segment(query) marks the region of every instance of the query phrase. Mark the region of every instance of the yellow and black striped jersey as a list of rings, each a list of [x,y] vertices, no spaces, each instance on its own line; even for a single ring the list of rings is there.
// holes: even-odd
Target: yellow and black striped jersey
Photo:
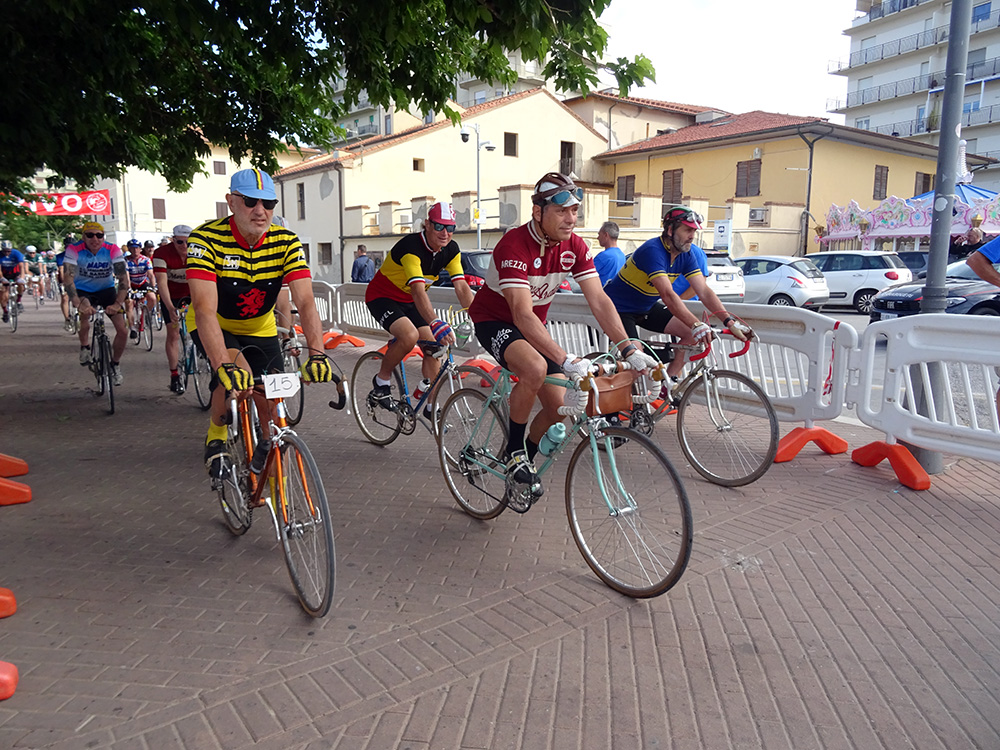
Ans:
[[[423,231],[405,236],[394,245],[370,284],[365,298],[381,298],[386,297],[402,302],[412,302],[410,284],[416,281],[422,281],[428,286],[436,280],[441,270],[447,270],[452,279],[460,278],[464,279],[459,246],[453,239],[437,252],[433,252],[426,241],[425,235]]]
[[[302,278],[311,278],[300,241],[294,232],[273,223],[255,247],[251,247],[239,232],[232,216],[202,224],[189,236],[187,258],[187,278],[217,282],[218,291],[218,319],[222,329],[238,335],[277,336],[275,319],[272,311],[283,283]],[[194,311],[191,307],[187,320],[189,330],[195,330]]]

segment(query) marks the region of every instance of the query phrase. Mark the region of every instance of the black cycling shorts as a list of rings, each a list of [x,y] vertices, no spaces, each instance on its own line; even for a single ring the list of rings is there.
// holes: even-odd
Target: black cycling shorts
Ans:
[[[666,327],[673,316],[662,301],[657,301],[650,310],[643,314],[636,314],[619,312],[619,316],[629,338],[634,339],[640,338],[638,334],[638,327],[657,333],[664,333]]]
[[[496,321],[484,321],[475,324],[476,335],[480,343],[505,369],[510,370],[505,359],[505,351],[510,344],[517,340],[525,338],[518,328],[511,323]],[[541,354],[546,362],[548,375],[562,374],[562,366]]]
[[[415,304],[411,302],[405,303],[385,297],[371,300],[366,305],[378,324],[387,331],[395,321],[401,318],[407,318],[418,328],[430,325],[418,311]]]
[[[242,353],[248,364],[253,375],[257,377],[267,373],[283,371],[283,361],[279,339],[275,336],[258,336],[238,335],[222,330],[226,348],[238,350]],[[198,330],[191,331],[192,340],[203,356],[207,357],[201,342]],[[213,371],[210,390],[214,390],[218,382],[217,373]]]
[[[100,306],[106,308],[116,303],[117,297],[117,291],[113,286],[94,292],[78,290],[78,295],[80,299],[86,298],[90,301],[91,305],[95,307]]]
[[[181,306],[190,303],[190,297],[183,297],[177,300],[171,300],[176,310],[180,310]],[[169,322],[170,318],[170,314],[161,298],[159,302],[162,317],[165,322]]]

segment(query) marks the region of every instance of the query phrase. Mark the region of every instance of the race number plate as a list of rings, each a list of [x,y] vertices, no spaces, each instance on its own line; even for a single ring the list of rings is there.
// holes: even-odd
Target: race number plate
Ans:
[[[262,376],[263,381],[265,388],[265,394],[268,399],[281,398],[289,398],[295,395],[299,390],[301,386],[298,373],[277,373],[275,374],[266,374]]]

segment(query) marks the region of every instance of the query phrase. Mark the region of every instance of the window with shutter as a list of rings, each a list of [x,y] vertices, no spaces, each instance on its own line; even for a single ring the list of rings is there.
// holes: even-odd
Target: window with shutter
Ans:
[[[761,169],[761,159],[755,159],[746,161],[738,162],[737,169],[736,197],[743,197],[756,196],[760,195]]]
[[[676,169],[674,170],[665,170],[663,173],[662,202],[664,207],[679,205],[682,201],[682,193],[683,169]]]
[[[929,192],[934,189],[934,181],[935,175],[921,172],[917,172],[915,182],[915,195],[919,195],[923,193]]]
[[[633,175],[619,177],[617,181],[617,200],[620,205],[627,204],[631,204],[634,200],[635,176]]]
[[[152,212],[154,220],[165,220],[166,216],[165,199],[158,199],[154,198],[152,201]]]
[[[887,196],[888,166],[876,165],[874,179],[873,198],[877,200],[884,200]]]

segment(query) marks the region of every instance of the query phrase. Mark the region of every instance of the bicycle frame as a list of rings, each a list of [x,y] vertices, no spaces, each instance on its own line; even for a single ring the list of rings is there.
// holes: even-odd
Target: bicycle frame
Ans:
[[[288,503],[285,493],[286,484],[284,480],[285,467],[280,459],[280,447],[286,435],[294,432],[287,422],[287,410],[282,397],[268,398],[275,406],[275,417],[268,417],[267,422],[271,445],[262,470],[259,475],[249,473],[250,497],[248,501],[251,507],[267,506],[271,514],[277,541],[281,543],[280,523],[285,524],[289,522]],[[232,400],[230,404],[230,418],[235,420],[243,436],[243,444],[247,450],[246,465],[250,464],[255,443],[252,439],[254,434],[249,403],[251,397],[241,400]],[[306,486],[306,496],[311,512],[316,513],[310,489]],[[297,454],[298,470],[304,474],[301,455]],[[270,497],[264,497],[265,488],[271,489]],[[297,377],[292,374],[284,374],[285,377]],[[281,522],[278,518],[279,508],[281,512]],[[255,387],[255,392],[260,393],[260,389]]]
[[[600,481],[603,475],[603,470],[597,453],[600,449],[598,434],[600,428],[607,425],[606,419],[602,416],[589,417],[584,414],[575,414],[565,436],[545,458],[540,467],[535,471],[540,480],[579,432],[586,426],[596,475]],[[511,372],[501,368],[501,373],[487,398],[482,411],[474,427],[470,441],[473,443],[482,425],[482,420],[490,413],[489,406],[497,403],[501,413],[506,413],[505,405],[511,390]],[[615,482],[623,497],[629,498],[630,508],[617,508],[608,495],[603,482],[599,482],[603,499],[611,516],[617,516],[635,509],[635,504],[622,482],[617,470],[611,438],[602,438],[608,442],[603,445],[608,454],[610,466]],[[478,469],[492,474],[501,479],[505,479],[505,473],[496,469],[472,456],[466,456],[465,460],[472,462]],[[547,376],[543,382],[567,388],[576,387],[571,380]],[[487,456],[495,464],[499,464],[499,456]]]

